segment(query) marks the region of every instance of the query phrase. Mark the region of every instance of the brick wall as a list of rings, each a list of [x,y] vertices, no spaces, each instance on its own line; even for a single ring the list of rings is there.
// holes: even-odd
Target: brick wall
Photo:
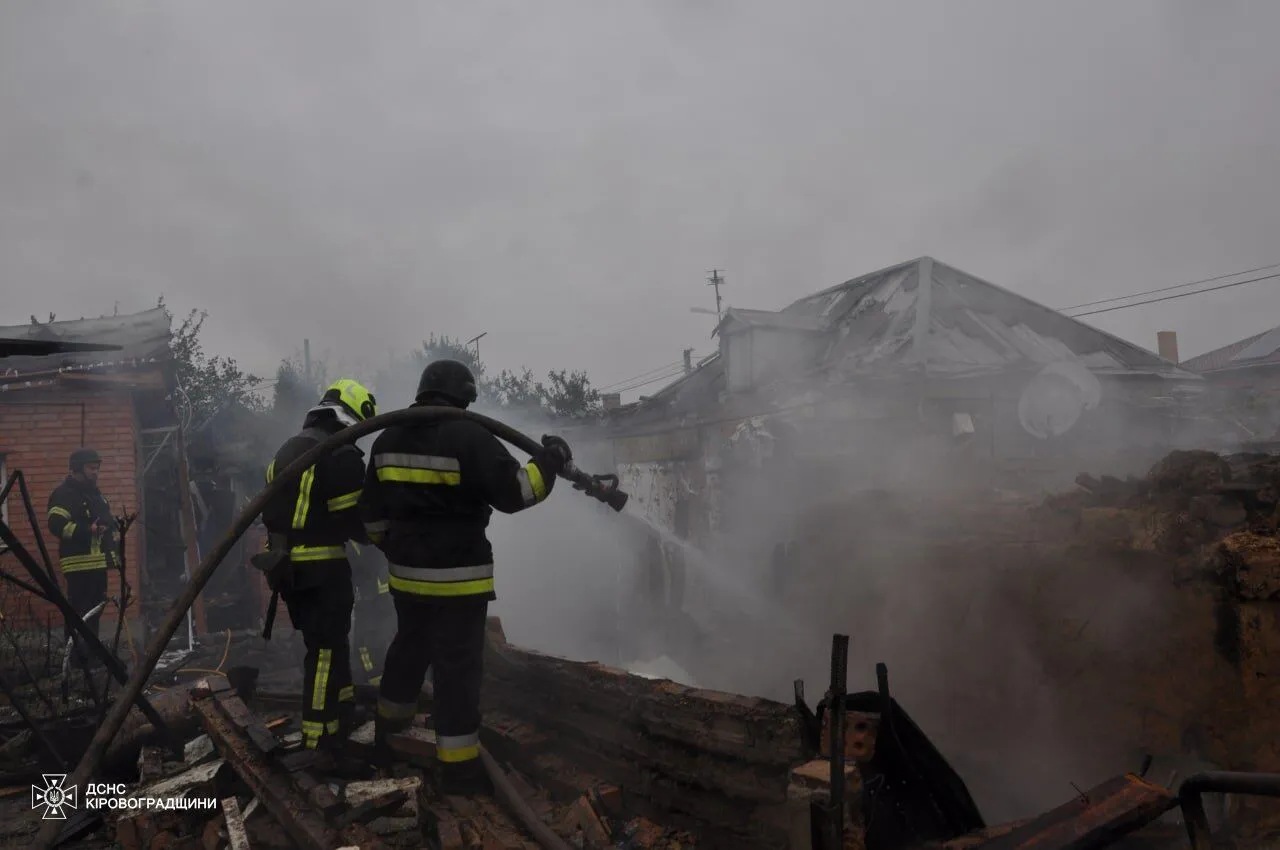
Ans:
[[[104,460],[98,482],[114,513],[140,512],[140,500],[137,423],[132,394],[125,389],[40,391],[7,392],[0,400],[0,452],[4,455],[6,474],[22,469],[51,556],[57,561],[57,544],[47,530],[47,501],[52,491],[67,476],[69,454],[82,444],[82,416],[84,443],[97,450]],[[141,524],[135,523],[126,540],[127,577],[134,601],[129,610],[130,620],[137,616],[142,595],[137,568],[141,555]],[[8,519],[18,538],[33,554],[37,553],[29,523],[17,487],[7,500]],[[11,620],[27,618],[27,595],[10,585],[0,589],[0,607]],[[30,603],[38,624],[46,622],[46,612],[54,612],[54,623],[61,622],[53,605],[34,599]],[[0,566],[19,576],[27,575],[13,554],[0,555]],[[105,635],[108,621],[114,628],[115,608],[109,604],[103,615]],[[119,594],[118,574],[113,571],[109,579],[109,595]]]

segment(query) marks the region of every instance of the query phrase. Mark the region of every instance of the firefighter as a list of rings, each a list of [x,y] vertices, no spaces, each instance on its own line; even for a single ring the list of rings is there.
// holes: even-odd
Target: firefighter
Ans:
[[[65,580],[68,602],[82,616],[107,600],[108,566],[114,562],[118,535],[108,502],[97,486],[102,459],[94,449],[85,447],[74,450],[69,459],[70,474],[50,495],[47,514],[48,530],[59,542],[59,564]],[[101,614],[100,610],[84,620],[90,631],[96,635]],[[86,655],[76,639],[74,651],[78,657],[86,657],[94,667],[102,662],[96,656]],[[69,640],[73,634],[68,626],[66,635]]]
[[[297,483],[272,498],[263,510],[263,522],[268,532],[268,552],[258,564],[266,573],[274,598],[284,599],[293,627],[302,634],[305,647],[302,718],[304,743],[310,749],[337,750],[350,731],[355,719],[354,689],[351,676],[348,637],[354,600],[351,569],[344,546],[348,540],[368,542],[359,519],[358,504],[364,479],[364,453],[354,445],[343,446],[326,455],[305,471]],[[282,444],[266,473],[266,482],[319,442],[348,426],[376,415],[376,400],[367,388],[353,380],[345,379],[335,382],[305,417],[301,432]]]
[[[443,793],[465,795],[493,792],[479,759],[480,695],[487,606],[495,598],[493,552],[485,531],[493,509],[510,514],[544,502],[572,453],[560,437],[542,437],[543,450],[522,466],[490,431],[470,419],[448,420],[387,428],[373,444],[360,505],[366,531],[387,557],[390,589],[397,616],[397,631],[386,654],[375,723],[375,742],[381,757],[387,756],[386,736],[411,725],[428,666],[432,667],[434,730]],[[472,371],[459,361],[443,360],[430,363],[421,375],[414,407],[440,405],[465,409],[478,398]]]
[[[348,556],[352,566],[355,596],[353,632],[355,639],[354,644],[359,665],[352,668],[361,671],[364,684],[377,686],[381,680],[381,663],[386,644],[387,625],[394,621],[394,609],[390,602],[386,560],[376,547],[349,542]]]

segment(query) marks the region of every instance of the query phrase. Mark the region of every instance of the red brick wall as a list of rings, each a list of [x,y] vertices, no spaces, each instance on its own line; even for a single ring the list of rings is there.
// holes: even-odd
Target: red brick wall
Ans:
[[[102,390],[33,390],[0,394],[0,451],[5,457],[6,474],[22,470],[52,559],[57,560],[57,543],[47,530],[47,501],[53,489],[67,476],[69,454],[82,444],[82,404],[84,443],[98,451],[103,461],[98,484],[116,514],[140,512],[138,429],[133,398],[129,391],[111,388]],[[144,554],[140,548],[142,526],[137,521],[126,539],[127,576],[133,599],[128,612],[130,620],[138,615],[142,594],[136,565]],[[32,553],[38,555],[17,487],[7,500],[9,522],[17,537]],[[0,604],[10,619],[27,617],[26,594],[10,586],[0,589]],[[27,575],[13,554],[0,555],[0,566],[22,578]],[[31,600],[38,623],[44,624],[47,611],[57,610],[40,600]],[[114,596],[119,594],[118,573],[111,571],[108,594]],[[115,622],[115,606],[108,605],[103,614],[104,625]],[[54,623],[61,622],[55,612]]]

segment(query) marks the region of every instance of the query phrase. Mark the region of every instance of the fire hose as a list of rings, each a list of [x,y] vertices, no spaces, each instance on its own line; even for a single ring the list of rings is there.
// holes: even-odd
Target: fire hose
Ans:
[[[251,500],[216,546],[206,555],[152,637],[140,662],[103,721],[67,783],[70,788],[84,785],[94,776],[111,741],[117,734],[168,644],[191,606],[224,558],[261,513],[270,498],[299,479],[305,471],[327,454],[368,434],[398,425],[427,423],[435,420],[464,419],[474,421],[502,440],[533,456],[545,450],[539,443],[504,423],[476,413],[448,407],[422,406],[398,410],[376,416],[348,427],[320,442],[282,470]],[[570,462],[559,474],[575,487],[620,513],[629,497],[620,489],[617,475],[594,476],[583,472]],[[63,821],[47,820],[42,823],[33,845],[38,850],[50,850],[57,841]]]

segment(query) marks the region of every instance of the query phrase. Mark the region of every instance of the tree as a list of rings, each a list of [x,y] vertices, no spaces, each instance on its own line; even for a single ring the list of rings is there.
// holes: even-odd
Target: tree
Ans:
[[[486,383],[485,390],[489,396],[499,407],[529,411],[541,410],[544,396],[544,387],[536,381],[531,370],[526,368],[520,375],[505,369],[494,379]]]
[[[445,335],[437,336],[433,334],[423,342],[421,351],[415,353],[421,366],[436,360],[449,359],[460,361],[469,367],[477,379],[478,383],[484,384],[485,364],[479,359],[477,351],[463,342]]]
[[[175,400],[181,408],[189,414],[192,425],[197,427],[232,402],[238,402],[253,410],[262,410],[262,401],[254,391],[260,380],[255,376],[242,370],[235,359],[223,356],[207,356],[199,336],[208,312],[193,309],[171,335],[170,346],[173,358],[177,389]],[[164,309],[172,324],[174,317],[160,297],[157,306]]]
[[[600,393],[592,387],[585,371],[568,372],[563,370],[547,372],[548,385],[542,389],[543,404],[555,416],[563,418],[581,418],[598,413],[601,408]]]
[[[281,361],[277,369],[271,408],[273,415],[292,421],[301,417],[304,412],[317,403],[320,385],[324,383],[323,378],[324,366],[320,363],[319,370],[313,362],[311,379],[309,380],[302,365],[295,359],[286,358]]]
[[[385,387],[388,397],[411,396],[422,369],[429,363],[439,359],[453,359],[465,363],[478,378],[478,405],[561,418],[580,418],[596,414],[601,408],[599,392],[592,387],[585,371],[554,370],[549,372],[545,383],[538,381],[528,367],[519,371],[503,370],[494,377],[487,377],[486,365],[478,358],[475,349],[456,338],[432,334],[419,349],[393,362],[390,367],[379,374],[377,381],[380,397]]]

